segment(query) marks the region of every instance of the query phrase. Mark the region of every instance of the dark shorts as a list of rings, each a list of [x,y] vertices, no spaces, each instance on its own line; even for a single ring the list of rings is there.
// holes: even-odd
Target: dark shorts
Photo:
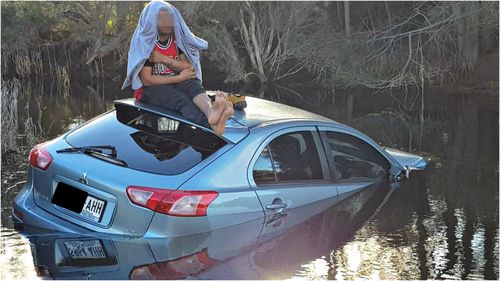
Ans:
[[[198,80],[192,79],[190,80],[186,80],[177,84],[166,84],[144,87],[141,98],[141,101],[180,112],[185,118],[193,122],[211,129],[206,115],[202,112],[199,109],[193,102],[194,97],[201,93],[207,92]]]

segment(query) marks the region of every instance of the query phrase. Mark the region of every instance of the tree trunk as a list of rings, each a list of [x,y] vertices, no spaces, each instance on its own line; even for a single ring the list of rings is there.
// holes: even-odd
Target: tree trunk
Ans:
[[[344,1],[344,8],[345,30],[345,34],[348,40],[351,36],[351,32],[350,13],[350,5],[349,1]]]
[[[457,21],[458,49],[464,63],[462,71],[467,71],[473,69],[477,62],[479,57],[479,30],[478,26],[479,14],[473,11],[479,8],[478,7],[479,3],[471,1],[472,2],[463,3],[456,6],[455,11],[458,16],[462,16]]]
[[[348,121],[352,121],[353,116],[354,98],[354,94],[351,92],[350,91],[347,95],[347,119]]]
[[[344,5],[345,33],[346,39],[349,40],[351,39],[351,33],[350,12],[350,5],[349,1],[344,1]],[[347,120],[350,121],[352,120],[354,101],[354,97],[352,92],[347,93]]]

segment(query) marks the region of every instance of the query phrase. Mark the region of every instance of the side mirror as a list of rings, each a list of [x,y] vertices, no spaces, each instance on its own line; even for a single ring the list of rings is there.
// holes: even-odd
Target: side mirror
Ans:
[[[411,170],[407,167],[406,166],[404,170],[400,170],[396,175],[392,177],[392,182],[399,182],[404,181],[404,180],[409,178],[410,171]]]

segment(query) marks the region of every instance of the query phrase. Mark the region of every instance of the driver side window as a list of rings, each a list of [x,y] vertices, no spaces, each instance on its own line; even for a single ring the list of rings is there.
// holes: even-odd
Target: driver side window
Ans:
[[[324,139],[326,152],[331,165],[334,178],[339,181],[351,181],[371,179],[382,179],[387,178],[391,166],[388,160],[374,148],[369,144],[358,138],[348,134],[330,131],[325,131],[323,135]]]

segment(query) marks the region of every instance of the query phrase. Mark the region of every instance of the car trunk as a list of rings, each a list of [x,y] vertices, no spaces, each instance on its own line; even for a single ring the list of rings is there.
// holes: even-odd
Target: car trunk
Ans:
[[[141,236],[148,230],[154,211],[132,204],[126,195],[126,188],[131,185],[161,188],[176,189],[211,160],[216,158],[229,148],[226,141],[205,130],[131,106],[126,106],[102,115],[88,122],[81,127],[70,132],[65,136],[47,144],[45,148],[53,156],[53,162],[46,171],[33,167],[33,177],[35,201],[42,208],[66,220],[95,231]],[[124,161],[128,166],[118,165],[106,158],[101,158],[78,152],[60,152],[61,149],[93,146],[110,145],[116,149],[116,157]],[[103,153],[108,154],[109,150],[103,149]]]

